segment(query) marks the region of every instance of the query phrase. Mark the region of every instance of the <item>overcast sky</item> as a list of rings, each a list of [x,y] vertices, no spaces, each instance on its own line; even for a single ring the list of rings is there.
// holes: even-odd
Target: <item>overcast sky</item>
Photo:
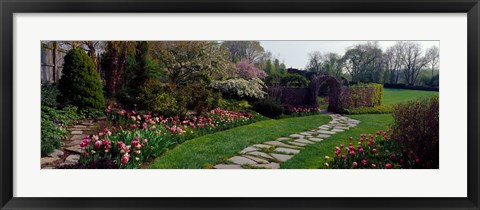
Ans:
[[[260,41],[265,50],[271,52],[273,56],[278,57],[281,61],[283,60],[286,66],[300,69],[304,69],[307,64],[308,60],[308,53],[315,51],[320,51],[323,55],[323,53],[332,52],[340,54],[338,55],[343,55],[347,48],[354,45],[362,43],[366,43],[368,41]],[[435,45],[439,48],[439,41],[416,41],[419,42],[424,50],[431,47]],[[379,41],[380,47],[384,50],[388,47],[394,45],[396,41]]]

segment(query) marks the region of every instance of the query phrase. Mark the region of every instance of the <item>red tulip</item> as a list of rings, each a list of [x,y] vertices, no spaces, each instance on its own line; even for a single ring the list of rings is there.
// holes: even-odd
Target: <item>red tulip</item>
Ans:
[[[358,164],[357,162],[353,162],[352,165],[353,168],[355,168],[359,165]]]
[[[362,160],[361,163],[362,166],[364,166],[368,163],[367,162],[366,160]]]
[[[385,166],[386,169],[391,169],[392,167],[393,166],[389,163],[388,162]]]

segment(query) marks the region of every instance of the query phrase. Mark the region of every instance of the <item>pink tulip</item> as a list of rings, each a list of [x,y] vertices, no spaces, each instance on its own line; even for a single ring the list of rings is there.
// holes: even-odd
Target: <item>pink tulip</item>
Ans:
[[[347,158],[346,155],[342,155],[341,158],[345,160]]]
[[[386,169],[391,169],[392,167],[393,166],[389,163],[388,162],[385,166]]]
[[[101,144],[102,146],[102,141],[96,141],[95,143],[95,147],[98,148],[100,148]]]
[[[377,167],[376,164],[371,164],[371,168],[376,168]]]
[[[362,160],[361,163],[362,166],[364,166],[368,163],[367,162],[366,160]]]
[[[372,149],[372,153],[375,154],[377,153],[377,151],[374,147],[374,149]]]
[[[352,165],[353,168],[355,168],[359,165],[358,164],[357,162],[353,162]]]

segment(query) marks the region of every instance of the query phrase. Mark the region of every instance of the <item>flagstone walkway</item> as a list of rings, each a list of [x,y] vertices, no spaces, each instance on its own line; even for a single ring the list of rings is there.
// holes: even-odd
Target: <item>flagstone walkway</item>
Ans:
[[[51,169],[56,167],[54,166],[59,166],[67,164],[73,164],[77,163],[80,158],[81,151],[80,144],[84,137],[91,134],[95,127],[97,122],[105,119],[101,118],[97,119],[90,119],[84,120],[75,125],[68,127],[67,130],[69,134],[68,138],[62,141],[62,146],[60,149],[56,149],[50,154],[46,157],[41,157],[41,168],[46,169]]]
[[[328,124],[319,126],[318,129],[292,134],[286,137],[282,137],[275,140],[249,146],[241,151],[235,156],[230,158],[225,162],[214,166],[215,169],[280,169],[280,163],[287,161],[295,155],[301,152],[301,150],[310,144],[314,144],[332,136],[339,132],[343,132],[349,128],[357,126],[360,121],[356,120],[337,114],[330,114],[332,120]]]

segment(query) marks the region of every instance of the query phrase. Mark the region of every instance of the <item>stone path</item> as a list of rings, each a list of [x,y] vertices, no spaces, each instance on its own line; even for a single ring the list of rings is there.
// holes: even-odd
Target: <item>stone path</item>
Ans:
[[[62,145],[60,149],[56,149],[50,154],[46,157],[41,157],[41,169],[51,169],[61,165],[69,164],[73,164],[77,163],[80,158],[81,151],[80,144],[84,137],[91,134],[95,128],[97,121],[105,119],[94,119],[90,120],[84,120],[73,126],[67,128],[69,134],[68,138],[62,141]]]
[[[280,169],[280,163],[287,161],[295,155],[301,152],[301,150],[311,144],[314,144],[340,132],[350,129],[349,128],[357,126],[360,121],[356,120],[337,114],[330,114],[332,120],[328,124],[319,126],[318,129],[292,134],[286,137],[282,137],[275,140],[249,146],[241,151],[235,156],[230,158],[223,163],[214,166],[215,169]]]

